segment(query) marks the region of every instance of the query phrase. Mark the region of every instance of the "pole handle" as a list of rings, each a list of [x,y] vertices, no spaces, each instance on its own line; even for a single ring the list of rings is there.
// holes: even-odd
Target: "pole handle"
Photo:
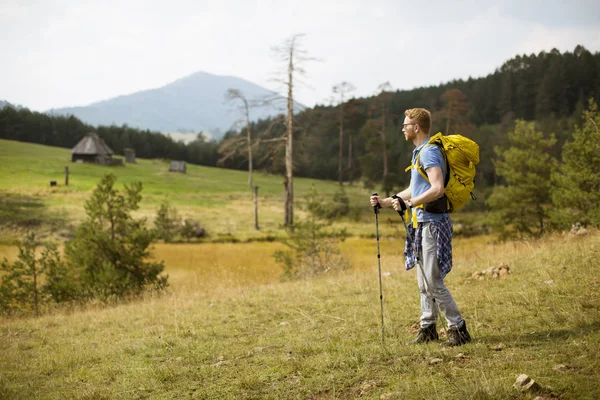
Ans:
[[[377,214],[379,213],[379,208],[380,210],[381,206],[378,201],[377,203],[374,207],[373,205],[374,213]],[[379,193],[375,192],[371,195],[374,196],[378,196],[378,194]]]
[[[404,221],[404,217],[403,212],[406,211],[407,208],[405,203],[404,200],[395,194],[391,196],[393,200],[394,199],[399,199],[399,203],[402,209],[397,211],[398,213]]]

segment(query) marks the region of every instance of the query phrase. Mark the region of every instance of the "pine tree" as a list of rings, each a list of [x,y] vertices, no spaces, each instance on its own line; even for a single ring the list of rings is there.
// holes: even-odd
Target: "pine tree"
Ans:
[[[18,260],[11,264],[6,258],[0,265],[2,276],[0,282],[0,310],[4,313],[15,312],[34,312],[36,316],[40,314],[40,308],[52,293],[52,286],[54,282],[47,277],[48,273],[52,274],[61,264],[59,255],[54,245],[46,245],[39,258],[36,255],[36,250],[41,244],[33,232],[29,232],[19,246]]]
[[[496,228],[504,234],[513,234],[517,236],[533,235],[537,236],[544,233],[548,221],[548,206],[550,202],[550,176],[556,165],[557,161],[548,154],[549,150],[556,142],[553,134],[547,139],[543,133],[536,131],[534,123],[518,120],[514,131],[508,133],[508,145],[506,149],[498,148],[494,149],[498,157],[494,162],[497,175],[504,179],[505,185],[496,186],[487,202],[492,211],[490,221]],[[511,232],[512,228],[516,228],[516,232]]]
[[[101,297],[120,296],[130,293],[137,293],[146,288],[161,288],[167,285],[167,277],[160,275],[164,268],[163,262],[149,262],[150,255],[149,247],[155,239],[154,232],[146,228],[146,219],[133,219],[131,213],[140,207],[142,184],[138,181],[129,186],[125,185],[125,194],[115,188],[116,177],[112,174],[106,174],[85,204],[87,218],[77,230],[75,239],[66,245],[65,254],[71,269],[80,271],[87,296],[93,297],[97,296]]]
[[[553,224],[562,228],[568,228],[575,223],[581,223],[584,227],[589,225],[600,227],[600,168],[600,117],[597,104],[590,98],[588,110],[584,111],[582,118],[582,127],[576,126],[571,141],[565,143],[562,153],[562,162],[552,176],[552,202],[554,207],[551,213]]]
[[[158,237],[167,243],[173,240],[181,223],[181,219],[178,215],[176,208],[170,206],[168,202],[164,201],[159,207],[156,218],[154,222],[155,227]]]

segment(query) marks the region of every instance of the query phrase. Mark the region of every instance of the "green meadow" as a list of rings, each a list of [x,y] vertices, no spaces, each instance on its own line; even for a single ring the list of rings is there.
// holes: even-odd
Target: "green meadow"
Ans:
[[[176,208],[181,216],[198,220],[213,238],[227,236],[243,240],[282,234],[284,193],[283,176],[254,172],[253,183],[259,187],[258,197],[259,231],[254,230],[254,212],[253,195],[248,185],[248,172],[218,168],[188,165],[186,174],[169,172],[169,161],[137,159],[137,163],[119,167],[112,167],[70,162],[70,150],[14,141],[0,140],[0,222],[3,226],[4,239],[15,239],[15,232],[22,234],[23,228],[35,227],[49,236],[66,235],[65,229],[76,224],[84,218],[83,204],[104,174],[113,172],[117,177],[117,188],[138,180],[143,184],[143,199],[137,216],[145,216],[151,224],[161,202],[167,201]],[[301,178],[295,178],[294,194],[297,205],[302,203],[303,197],[313,185],[325,202],[331,202],[339,186],[333,182]],[[346,193],[353,207],[365,205],[364,216],[372,215],[368,206],[369,190],[357,185],[345,187]],[[354,220],[339,222],[340,227],[347,227],[356,234],[373,234],[374,226]],[[69,171],[69,184],[65,187],[65,166]],[[297,207],[294,214],[301,218],[304,212]],[[50,187],[50,181],[56,181],[58,186]]]
[[[139,159],[136,165],[109,167],[70,163],[70,150],[0,140],[0,257],[16,258],[15,240],[31,228],[50,241],[64,241],[84,217],[83,203],[105,172],[114,172],[118,186],[138,179],[145,186],[139,215],[151,222],[161,201],[168,200],[183,216],[200,220],[211,236],[202,243],[156,243],[153,257],[164,260],[171,285],[166,292],[108,306],[98,303],[51,309],[38,318],[4,318],[0,320],[0,399],[433,399],[600,399],[600,232],[593,231],[580,235],[554,233],[539,240],[498,242],[492,235],[454,238],[454,267],[446,280],[467,322],[474,342],[457,348],[444,349],[437,342],[419,346],[404,345],[417,333],[420,308],[415,272],[403,270],[403,227],[396,213],[385,209],[380,216],[384,318],[384,334],[382,338],[374,216],[366,203],[370,190],[359,185],[345,187],[352,206],[365,209],[334,224],[349,229],[350,237],[340,246],[352,269],[303,281],[280,282],[281,269],[271,255],[283,246],[279,241],[251,240],[283,235],[283,177],[257,173],[254,181],[259,187],[260,232],[253,229],[253,203],[245,172],[188,165],[187,174],[169,173],[167,161]],[[295,196],[299,203],[313,183],[325,201],[331,201],[338,183],[296,178]],[[476,278],[472,274],[503,263],[510,267],[510,274],[502,278]],[[539,389],[521,392],[512,386],[519,374],[526,374],[539,384]],[[69,166],[69,186],[64,185],[64,167]],[[457,219],[478,219],[478,215],[456,215]],[[49,187],[50,180],[58,181],[58,187]],[[238,243],[219,239],[238,238]]]

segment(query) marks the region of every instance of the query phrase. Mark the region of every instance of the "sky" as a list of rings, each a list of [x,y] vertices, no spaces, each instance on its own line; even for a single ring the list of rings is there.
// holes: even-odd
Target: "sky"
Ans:
[[[275,91],[284,92],[279,81],[287,69],[274,50],[293,35],[300,34],[298,46],[310,60],[300,63],[305,74],[297,76],[296,100],[309,107],[334,101],[332,86],[347,81],[356,88],[349,96],[363,97],[375,94],[379,85],[388,81],[394,89],[404,90],[443,83],[455,79],[486,76],[514,56],[552,50],[571,51],[579,44],[594,52],[600,51],[600,0],[491,1],[315,0],[290,1],[284,0],[165,0],[0,0],[0,99],[38,111],[71,106],[81,106],[138,91],[161,87],[198,71],[240,77]]]

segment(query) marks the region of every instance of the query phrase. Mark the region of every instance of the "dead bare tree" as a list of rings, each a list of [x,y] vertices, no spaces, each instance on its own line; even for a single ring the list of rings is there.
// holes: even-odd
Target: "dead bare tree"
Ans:
[[[285,79],[274,79],[284,85],[287,93],[286,116],[285,169],[285,176],[284,181],[285,191],[284,214],[284,226],[293,226],[293,203],[294,199],[293,190],[293,164],[294,100],[293,96],[297,75],[304,75],[305,73],[301,63],[315,59],[306,56],[307,52],[300,47],[300,38],[305,34],[295,34],[283,42],[282,46],[273,48],[275,55],[281,61],[285,63],[287,68]]]
[[[272,159],[274,154],[285,140],[285,137],[271,137],[271,132],[276,125],[280,124],[284,121],[283,116],[280,115],[273,120],[269,126],[264,132],[260,132],[258,138],[253,142],[250,141],[250,137],[244,138],[241,134],[224,140],[218,151],[221,156],[217,163],[222,165],[225,161],[236,156],[247,157],[251,166],[252,163],[252,154],[258,154],[259,146],[263,145],[264,153],[263,159],[259,159],[258,165],[260,166],[268,158]],[[253,191],[254,213],[254,225],[256,230],[259,230],[258,215],[258,186],[252,184],[252,170],[249,168],[249,183]],[[251,145],[245,146],[247,141]],[[246,128],[249,130],[249,126]]]
[[[378,131],[382,141],[383,171],[383,175],[382,179],[384,188],[387,187],[386,183],[388,174],[388,167],[387,146],[386,133],[387,129],[386,122],[389,116],[389,103],[391,99],[391,93],[393,89],[390,83],[387,81],[378,86],[377,91],[376,103],[381,107],[381,120]],[[387,197],[389,194],[389,190],[385,188]]]
[[[356,89],[352,84],[346,81],[345,81],[333,86],[333,93],[339,95],[339,148],[338,171],[338,182],[340,186],[343,184],[343,168],[342,164],[343,160],[343,135],[344,131],[343,127],[344,113],[344,109],[345,95]]]
[[[248,184],[250,188],[253,188],[253,182],[252,177],[253,169],[252,146],[252,135],[250,123],[250,109],[257,105],[257,102],[252,100],[248,100],[241,90],[235,89],[228,89],[225,95],[225,100],[231,103],[238,100],[242,103],[240,111],[242,112],[245,119],[247,138],[247,146],[248,168]]]

